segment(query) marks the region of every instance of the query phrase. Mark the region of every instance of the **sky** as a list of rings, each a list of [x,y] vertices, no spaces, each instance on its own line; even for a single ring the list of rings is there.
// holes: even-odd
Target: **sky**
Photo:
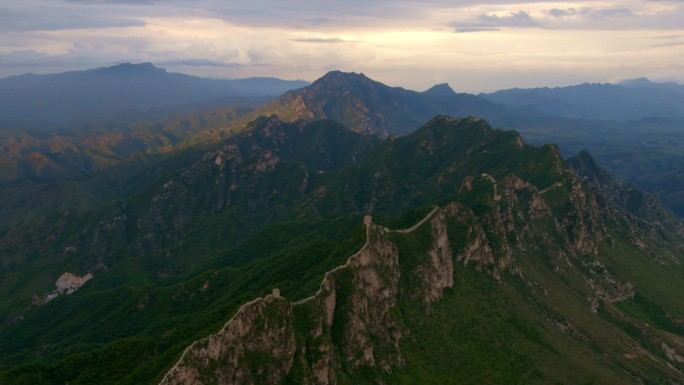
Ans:
[[[484,92],[513,87],[559,86],[589,82],[612,82],[644,76],[652,80],[684,82],[684,0],[560,1],[537,1],[493,0],[485,2],[446,0],[421,1],[415,0],[293,0],[3,0],[0,4],[0,77],[29,73],[54,73],[127,63],[151,62],[170,71],[215,78],[235,78],[265,76],[312,81],[332,70],[359,72],[386,84],[421,91],[437,83],[448,83],[459,92]]]

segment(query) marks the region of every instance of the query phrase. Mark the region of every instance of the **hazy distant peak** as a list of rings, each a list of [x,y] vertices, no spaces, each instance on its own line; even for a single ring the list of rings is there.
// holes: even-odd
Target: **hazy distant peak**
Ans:
[[[450,87],[448,83],[440,83],[442,84],[437,84],[422,93],[427,95],[439,97],[444,97],[449,96],[456,95],[456,92]]]
[[[617,84],[619,85],[630,88],[639,87],[648,87],[654,85],[654,83],[649,80],[649,79],[645,77],[641,77],[639,78],[631,79],[627,79],[620,82]]]
[[[684,86],[674,82],[654,82],[644,77],[639,77],[641,78],[623,80],[617,84],[625,88],[653,88],[657,89],[673,91],[678,92],[684,92]]]
[[[245,104],[262,102],[287,91],[305,86],[306,82],[288,81],[272,78],[257,78],[230,80],[215,80],[177,73],[169,72],[151,63],[132,64],[127,62],[112,66],[46,75],[29,75],[0,79],[0,119],[12,121],[27,121],[40,120],[52,122],[87,122],[116,114],[121,111],[144,111],[156,109],[163,114],[175,114],[176,108],[196,108],[235,103]]]
[[[149,62],[137,64],[128,63],[124,63],[108,67],[104,67],[99,69],[106,72],[129,73],[166,73],[166,70],[163,68],[157,67],[153,64]]]

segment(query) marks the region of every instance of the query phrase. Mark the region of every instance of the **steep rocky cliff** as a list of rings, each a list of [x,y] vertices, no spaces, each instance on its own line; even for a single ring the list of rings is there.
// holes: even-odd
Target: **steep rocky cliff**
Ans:
[[[281,383],[286,376],[295,377],[303,384],[337,384],[338,373],[342,368],[352,371],[364,366],[389,371],[403,363],[399,343],[404,332],[401,321],[393,312],[402,295],[423,299],[427,303],[439,299],[443,288],[453,286],[453,263],[446,226],[446,214],[444,210],[435,210],[430,215],[433,240],[426,262],[415,267],[414,272],[421,280],[413,293],[399,286],[403,271],[399,265],[399,253],[396,243],[390,239],[400,233],[373,224],[370,217],[366,218],[367,242],[358,253],[350,257],[346,264],[327,273],[318,292],[314,296],[295,303],[283,299],[275,289],[273,294],[244,305],[219,333],[196,343],[188,348],[177,365],[166,374],[161,384],[202,384],[206,381],[224,384],[248,384]],[[246,357],[251,357],[254,361],[246,361]]]
[[[439,302],[446,288],[454,288],[454,270],[456,264],[485,271],[501,285],[510,285],[517,281],[533,290],[552,290],[552,286],[527,275],[526,267],[532,255],[542,256],[552,279],[563,280],[570,276],[583,277],[575,291],[582,296],[586,313],[597,312],[604,306],[616,311],[612,304],[633,299],[635,295],[635,284],[617,279],[599,259],[599,247],[607,240],[606,222],[615,219],[603,213],[591,186],[585,183],[566,166],[559,164],[564,180],[542,190],[514,175],[509,175],[498,181],[488,174],[466,178],[460,189],[462,201],[435,208],[427,217],[407,230],[392,230],[373,223],[370,216],[366,217],[367,243],[343,265],[327,273],[316,295],[294,303],[280,296],[279,291],[244,305],[221,331],[188,347],[178,363],[165,376],[161,384],[328,384],[353,383],[355,378],[375,379],[378,384],[406,365],[402,344],[413,339],[415,325],[403,313],[407,307],[421,309],[429,319],[434,304]],[[553,327],[586,342],[592,339],[578,332],[570,322]],[[673,381],[684,380],[680,371],[664,369]],[[541,294],[537,300],[546,311],[556,311]],[[676,362],[676,351],[665,350],[671,362]],[[651,356],[661,369],[667,366],[661,358]],[[559,322],[549,318],[549,327]],[[470,198],[478,198],[478,205],[474,205]],[[468,196],[478,188],[480,194]],[[491,193],[481,195],[483,188]]]

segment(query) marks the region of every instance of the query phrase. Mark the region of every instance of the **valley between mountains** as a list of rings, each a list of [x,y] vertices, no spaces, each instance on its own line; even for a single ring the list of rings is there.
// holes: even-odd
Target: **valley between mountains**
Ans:
[[[33,170],[12,182],[12,188],[54,197],[55,206],[37,208],[17,200],[13,212],[31,215],[0,232],[0,290],[0,384],[684,384],[684,224],[658,198],[612,176],[585,150],[565,159],[557,144],[529,145],[518,132],[492,127],[543,120],[535,111],[505,107],[440,86],[423,93],[388,88],[361,75],[332,72],[326,78],[245,112],[223,124],[199,126],[163,151],[138,156],[137,161],[119,159],[76,180],[65,174],[46,190],[38,190]],[[75,186],[93,198],[84,207],[63,206],[57,191],[70,191]],[[47,301],[59,277],[64,288]]]

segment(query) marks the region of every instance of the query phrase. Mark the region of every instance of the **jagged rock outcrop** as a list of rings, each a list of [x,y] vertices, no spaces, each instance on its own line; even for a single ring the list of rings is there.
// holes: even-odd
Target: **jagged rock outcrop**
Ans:
[[[72,250],[71,254],[89,260],[88,270],[97,270],[100,263],[111,267],[123,254],[144,255],[173,253],[168,246],[185,238],[195,230],[198,221],[223,215],[235,216],[232,222],[236,224],[231,234],[221,239],[238,242],[247,238],[278,214],[273,208],[298,205],[310,194],[318,174],[337,169],[355,162],[380,142],[377,137],[356,135],[340,124],[330,121],[307,122],[303,121],[285,122],[277,116],[259,118],[249,124],[247,131],[205,151],[191,154],[186,166],[157,180],[146,189],[138,193],[135,200],[117,201],[104,208],[95,220],[85,222],[63,246]],[[69,233],[67,223],[61,233]],[[59,239],[54,234],[50,239]]]
[[[586,189],[575,175],[565,169],[563,182],[558,182],[540,191],[538,187],[514,175],[509,175],[498,181],[486,173],[478,177],[466,177],[460,189],[462,195],[474,189],[474,183],[490,183],[492,192],[487,203],[489,209],[476,214],[471,207],[460,204],[452,204],[447,207],[448,212],[462,224],[471,224],[466,228],[465,246],[457,258],[465,264],[475,261],[479,269],[490,268],[494,277],[498,279],[503,271],[510,269],[516,272],[513,255],[543,248],[545,253],[556,265],[557,270],[569,264],[569,257],[587,254],[596,254],[598,243],[605,239],[605,226],[594,194],[586,194]]]
[[[248,384],[259,383],[247,374],[256,372],[268,379],[265,383],[279,384],[285,374],[296,375],[301,384],[337,384],[337,372],[342,368],[352,370],[365,366],[387,371],[404,364],[398,344],[403,336],[402,323],[392,311],[397,305],[405,288],[400,287],[402,272],[399,262],[399,251],[392,237],[398,233],[367,221],[367,243],[358,253],[350,257],[346,264],[327,273],[316,295],[293,304],[278,296],[270,295],[244,305],[219,333],[193,344],[186,350],[178,364],[166,374],[161,384],[199,384],[209,380],[221,384]],[[447,212],[439,208],[431,213],[432,246],[427,252],[429,259],[415,268],[416,275],[423,278],[420,287],[415,289],[427,304],[439,298],[444,288],[453,286],[453,260],[447,232]],[[244,357],[253,356],[257,353],[263,354],[262,361],[279,368],[268,371],[258,365],[246,371]]]
[[[244,305],[220,332],[206,339],[196,342],[184,351],[181,361],[185,365],[176,365],[164,378],[161,384],[187,384],[200,385],[208,383],[216,383],[229,385],[250,384],[279,383],[289,371],[293,363],[295,339],[291,304],[275,293]]]
[[[337,384],[341,373],[350,373],[365,367],[384,372],[391,372],[404,364],[399,343],[411,333],[405,329],[400,312],[394,311],[403,300],[423,306],[428,314],[432,303],[442,297],[444,289],[454,286],[454,263],[473,264],[500,280],[506,270],[522,278],[515,259],[541,244],[554,263],[570,265],[575,256],[593,255],[597,243],[603,239],[601,217],[594,212],[596,203],[572,173],[566,182],[551,187],[565,192],[564,211],[555,210],[538,188],[511,174],[499,181],[488,175],[467,178],[461,189],[465,193],[477,183],[493,183],[490,207],[478,213],[464,204],[455,202],[434,210],[422,221],[410,229],[394,231],[375,224],[367,216],[367,243],[343,265],[327,273],[316,295],[296,303],[271,295],[243,306],[222,331],[189,347],[175,367],[164,378],[162,384],[199,384],[206,381],[222,384],[257,383],[254,376],[250,377],[245,373],[257,373],[269,380],[262,383],[277,384],[286,379],[303,384]],[[604,284],[605,273],[594,275],[595,281],[588,282],[596,294],[587,300],[587,306],[594,306],[599,301],[617,301],[634,296],[631,284],[619,282],[612,277]],[[278,363],[269,372],[259,363],[246,371],[244,357],[254,357],[256,353],[263,355],[262,362]],[[399,250],[404,237],[421,239],[424,249]],[[624,298],[615,293],[626,290]]]
[[[93,275],[89,273],[83,276],[79,276],[65,271],[56,281],[55,284],[56,289],[48,293],[44,296],[40,297],[37,295],[33,295],[30,302],[34,305],[42,305],[56,298],[61,295],[71,294],[79,289],[84,284],[88,281],[93,278]]]
[[[435,213],[431,222],[432,229],[433,245],[427,252],[429,259],[427,264],[421,265],[417,269],[424,287],[421,299],[428,303],[435,301],[441,298],[443,289],[453,287],[454,283],[453,275],[454,271],[452,248],[449,242],[447,216],[449,212],[447,207],[447,210],[436,210],[432,212]]]
[[[79,289],[84,283],[90,280],[93,276],[89,273],[82,277],[66,272],[60,276],[55,283],[57,290],[64,292],[66,294],[68,294]]]
[[[591,195],[600,200],[598,212],[607,220],[620,221],[626,225],[629,239],[632,244],[648,254],[653,260],[662,265],[666,265],[670,263],[678,263],[671,250],[684,250],[684,244],[680,239],[684,232],[684,225],[678,217],[663,207],[656,197],[640,190],[631,184],[622,182],[616,179],[596,164],[589,152],[584,151],[567,160],[575,171],[588,185]],[[667,243],[667,247],[658,248],[648,247],[646,243],[657,244]]]

